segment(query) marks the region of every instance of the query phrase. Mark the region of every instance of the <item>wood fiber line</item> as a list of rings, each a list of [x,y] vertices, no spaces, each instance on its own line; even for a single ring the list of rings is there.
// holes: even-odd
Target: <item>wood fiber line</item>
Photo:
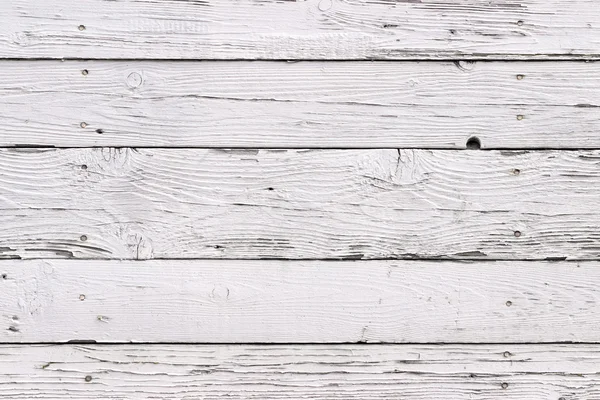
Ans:
[[[42,146],[75,147],[102,146],[328,148],[427,148],[464,149],[470,137],[477,136],[483,149],[506,148],[600,148],[599,129],[600,64],[591,63],[503,62],[425,62],[344,62],[338,63],[316,62],[287,63],[279,62],[92,62],[23,61],[0,63],[0,146]]]
[[[60,260],[4,260],[0,265],[1,342],[24,343],[90,341],[105,343],[141,342],[162,343],[357,343],[481,343],[600,342],[598,323],[600,265],[596,262],[548,262],[514,261],[490,262],[378,261],[332,261],[154,260],[150,261]]]
[[[600,54],[600,18],[595,0],[516,0],[486,1],[429,0],[375,1],[353,0],[264,1],[248,0],[165,1],[145,0],[107,1],[103,0],[61,0],[53,1],[14,0],[0,2],[0,12],[4,19],[0,27],[0,58],[59,58],[226,59],[484,59],[597,59]]]

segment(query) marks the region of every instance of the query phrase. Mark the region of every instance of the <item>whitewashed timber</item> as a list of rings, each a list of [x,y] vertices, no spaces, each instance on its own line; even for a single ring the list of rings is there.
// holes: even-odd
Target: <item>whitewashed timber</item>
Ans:
[[[0,332],[1,342],[66,342],[76,340],[104,342],[293,343],[385,342],[390,343],[486,343],[599,342],[600,266],[599,262],[534,262],[530,261],[472,262],[406,260],[382,261],[177,260],[128,261],[102,260],[3,260],[0,301],[3,306]]]
[[[595,0],[7,0],[0,2],[0,344],[0,398],[10,400],[60,399],[145,400],[289,399],[338,400],[600,400],[600,286],[600,63],[600,11]],[[461,151],[474,136],[485,151]]]
[[[347,62],[339,63],[317,62],[178,62],[38,61],[20,62],[0,62],[0,146],[37,145],[67,147],[112,146],[335,148],[449,148],[464,149],[469,138],[475,136],[480,139],[482,148],[600,148],[600,64],[576,62],[559,63],[537,62],[420,62]]]
[[[566,399],[591,400],[600,398],[600,381],[597,373],[600,357],[597,345],[410,345],[406,346],[384,345],[290,345],[262,346],[250,345],[210,346],[188,345],[103,345],[21,346],[1,345],[0,350],[0,368],[11,372],[0,376],[0,394],[3,398],[56,400],[69,399],[197,399],[333,399],[488,400],[551,400]]]
[[[600,58],[600,16],[596,0],[377,0],[311,0],[305,1],[207,0],[185,1],[128,0],[122,1],[90,0],[60,0],[48,1],[13,0],[0,2],[0,14],[4,20],[0,27],[0,57],[19,58],[222,59],[327,59],[332,60],[365,59],[594,59]]]
[[[4,228],[0,232],[0,255],[5,258],[199,258],[366,259],[393,258],[514,259],[596,259],[600,253],[600,211],[597,204],[600,198],[600,151],[532,151],[370,150],[133,149],[97,148],[93,149],[4,149],[0,151],[0,217]]]

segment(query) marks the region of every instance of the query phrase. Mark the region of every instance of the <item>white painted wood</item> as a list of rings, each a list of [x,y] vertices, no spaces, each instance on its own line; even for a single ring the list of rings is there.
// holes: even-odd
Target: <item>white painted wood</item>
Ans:
[[[465,148],[467,140],[474,135],[480,138],[483,148],[600,148],[600,111],[600,63],[495,62],[462,63],[360,62],[329,63],[325,62],[286,63],[282,62],[80,62],[36,61],[32,62],[1,62],[0,67],[0,145],[100,146],[317,147]]]
[[[97,148],[93,149],[4,149],[0,151],[0,251],[4,258],[74,257],[83,258],[238,258],[341,259],[408,258],[543,259],[547,258],[594,259],[600,257],[599,210],[600,151],[542,151],[298,150],[136,149]]]
[[[367,59],[526,58],[598,58],[600,51],[600,16],[595,0],[435,0],[372,1],[356,0],[261,1],[247,0],[165,1],[143,0],[110,1],[98,0],[58,0],[52,1],[12,0],[0,2],[0,57],[21,58],[61,57],[90,58],[263,59]]]
[[[2,306],[0,337],[1,342],[65,342],[73,340],[94,340],[100,342],[290,343],[359,342],[429,343],[486,342],[526,343],[533,342],[600,342],[599,322],[600,264],[596,262],[544,262],[522,261],[484,262],[386,261],[170,260],[135,261],[77,260],[5,260],[0,265],[2,272],[0,299]]]
[[[261,346],[130,345],[122,346],[18,346],[2,345],[0,349],[0,368],[5,374],[0,375],[0,395],[4,399],[119,399],[144,400],[152,398],[167,399],[316,399],[499,400],[598,399],[600,394],[597,370],[600,360],[597,345],[449,345],[437,346],[417,345],[383,346],[379,345]]]

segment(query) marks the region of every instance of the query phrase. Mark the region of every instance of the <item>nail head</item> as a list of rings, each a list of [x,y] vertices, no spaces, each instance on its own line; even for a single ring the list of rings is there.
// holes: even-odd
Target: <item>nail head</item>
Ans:
[[[92,381],[92,377],[89,375],[88,375],[85,377],[85,381],[88,382]]]
[[[79,25],[78,29],[81,31],[83,31],[87,28],[83,25]]]
[[[85,122],[81,122],[80,125],[81,128],[85,128],[87,127],[87,123]]]

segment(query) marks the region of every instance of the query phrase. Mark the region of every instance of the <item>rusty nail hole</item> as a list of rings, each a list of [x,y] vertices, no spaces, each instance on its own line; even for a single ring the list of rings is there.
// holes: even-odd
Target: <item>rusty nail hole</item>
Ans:
[[[87,241],[87,239],[88,239],[86,235],[81,235],[80,238],[81,241]]]
[[[81,122],[80,125],[81,128],[85,128],[87,127],[87,123],[85,122]]]
[[[507,307],[513,306],[512,305],[512,301],[506,301],[506,303],[505,303]]]
[[[468,139],[466,144],[466,148],[470,150],[477,150],[481,148],[481,144],[480,140],[476,137],[472,137]]]
[[[83,25],[79,25],[78,29],[81,31],[83,31],[87,28]]]
[[[83,301],[85,300],[86,296],[84,294],[80,294],[79,297],[80,300]]]
[[[516,76],[517,80],[522,80],[524,77],[524,75],[520,74],[519,74]]]
[[[102,134],[105,132],[101,129],[96,129],[96,133],[101,134]]]
[[[84,69],[81,71],[82,75],[87,76],[89,73],[90,72],[86,69]]]
[[[503,354],[504,357],[507,358],[511,356],[511,353],[509,351],[505,351]]]
[[[501,385],[502,389],[507,389],[509,385],[507,384],[509,383],[503,382]]]
[[[88,376],[85,376],[85,381],[88,382],[92,381],[92,377],[90,375],[86,375]]]
[[[81,164],[81,169],[83,170],[87,170],[88,166],[87,168],[87,165],[83,164],[82,166]]]
[[[517,20],[517,25],[520,26],[521,26],[525,23],[521,20],[519,20],[518,22]]]
[[[517,120],[523,120],[524,118],[524,116],[522,115],[517,115]]]
[[[515,231],[514,234],[515,237],[519,237],[521,236],[521,232],[519,231]]]

